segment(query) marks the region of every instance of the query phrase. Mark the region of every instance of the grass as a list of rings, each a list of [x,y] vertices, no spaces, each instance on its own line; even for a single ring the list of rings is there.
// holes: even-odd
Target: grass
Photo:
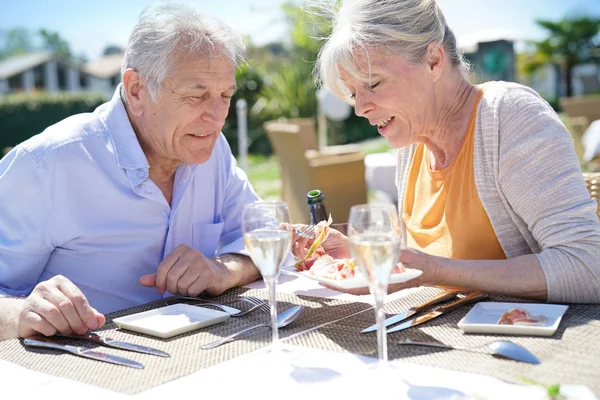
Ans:
[[[277,157],[274,155],[268,156],[248,154],[248,169],[247,173],[250,181],[259,195],[265,200],[281,200],[281,171]]]
[[[266,156],[248,154],[248,170],[246,171],[250,181],[258,194],[265,200],[280,200],[282,187],[281,178],[281,171],[278,159],[276,155]],[[385,138],[375,138],[360,143],[364,154],[368,154],[384,152],[391,149]]]

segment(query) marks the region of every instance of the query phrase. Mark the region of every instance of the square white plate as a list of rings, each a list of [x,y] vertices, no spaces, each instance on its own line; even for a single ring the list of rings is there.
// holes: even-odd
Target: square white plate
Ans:
[[[146,334],[162,338],[167,338],[187,332],[222,322],[229,318],[230,314],[221,311],[185,304],[176,304],[126,316],[114,319],[113,322],[121,328]]]
[[[306,272],[287,270],[287,272],[293,274],[305,277],[319,282],[331,287],[344,290],[368,287],[369,283],[367,278],[362,275],[357,275],[353,278],[348,279],[334,280],[312,275]],[[406,282],[419,276],[422,274],[421,270],[412,269],[406,268],[406,271],[401,273],[394,273],[390,275],[390,284]]]
[[[543,336],[552,336],[555,332],[559,325],[563,315],[568,308],[566,305],[527,303],[482,302],[478,302],[458,323],[458,327],[464,332],[477,333],[488,333]],[[514,325],[498,324],[498,321],[504,313],[515,308],[522,308],[528,311],[534,316],[543,315],[546,317],[546,321],[541,325]]]

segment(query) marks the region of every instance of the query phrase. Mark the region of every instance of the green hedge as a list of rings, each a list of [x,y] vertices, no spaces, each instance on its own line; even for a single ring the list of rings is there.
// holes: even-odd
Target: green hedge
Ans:
[[[0,96],[0,151],[6,147],[11,147],[41,132],[49,126],[69,116],[80,113],[92,111],[106,100],[103,95],[95,93],[61,93],[52,95],[42,92]],[[376,129],[368,124],[368,120],[352,114],[345,122],[331,125],[330,144],[342,144],[358,142],[369,138],[378,137]],[[266,120],[275,119],[271,116],[252,116],[248,121],[249,147],[249,153],[270,155],[272,151],[262,125]],[[235,101],[232,101],[232,106],[223,131],[234,153],[237,154],[237,127]],[[247,97],[251,97],[248,93],[244,93]]]
[[[36,92],[23,94],[15,94],[0,96],[0,150],[5,147],[14,146],[27,139],[41,132],[49,126],[69,116],[80,113],[93,111],[98,106],[106,101],[105,97],[101,94],[95,93],[68,93],[50,94],[43,92]]]

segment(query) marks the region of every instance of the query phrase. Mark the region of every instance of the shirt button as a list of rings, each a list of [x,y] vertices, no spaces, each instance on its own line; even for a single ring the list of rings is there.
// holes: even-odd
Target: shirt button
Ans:
[[[142,178],[145,177],[146,174],[145,171],[141,170],[139,170],[137,174],[138,176],[138,177]]]

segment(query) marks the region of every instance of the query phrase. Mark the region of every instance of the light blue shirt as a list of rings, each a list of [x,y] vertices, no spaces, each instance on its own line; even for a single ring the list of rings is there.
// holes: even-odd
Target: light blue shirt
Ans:
[[[244,253],[241,222],[243,205],[259,199],[243,171],[238,168],[226,139],[221,134],[208,161],[198,165],[180,165],[176,170],[171,207],[166,201],[160,190],[149,178],[149,166],[128,118],[117,88],[112,100],[90,113],[72,116],[48,128],[42,133],[20,144],[0,161],[0,295],[27,296],[38,283],[59,275],[69,278],[84,294],[92,306],[104,313],[145,303],[162,297],[155,289],[141,286],[138,279],[143,275],[155,273],[161,260],[179,245],[184,244],[197,249],[208,258],[225,253]]]

